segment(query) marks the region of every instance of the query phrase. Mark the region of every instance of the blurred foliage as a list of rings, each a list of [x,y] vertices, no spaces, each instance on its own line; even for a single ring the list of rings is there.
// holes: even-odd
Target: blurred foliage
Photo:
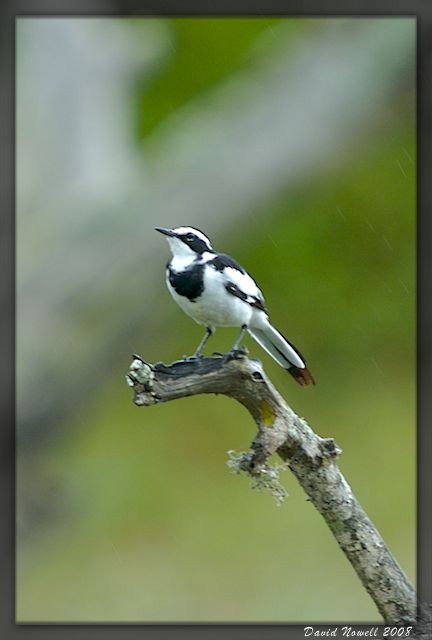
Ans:
[[[259,621],[283,622],[372,621],[380,619],[373,604],[324,523],[288,471],[280,477],[290,495],[280,509],[269,495],[250,491],[247,480],[231,474],[226,466],[228,449],[244,450],[253,438],[253,424],[243,408],[224,397],[197,397],[146,409],[135,408],[124,379],[129,361],[118,361],[109,380],[95,388],[92,400],[77,409],[73,419],[42,455],[44,492],[54,511],[20,543],[17,579],[17,617],[20,622]],[[234,222],[228,234],[214,243],[218,249],[234,254],[255,277],[265,293],[272,320],[303,352],[317,380],[316,389],[301,389],[249,340],[250,355],[262,358],[269,375],[290,404],[321,435],[334,437],[344,451],[339,465],[360,501],[411,580],[415,578],[415,141],[413,95],[400,92],[397,109],[382,128],[361,136],[348,159],[261,207],[251,210],[246,224]],[[149,84],[140,86],[135,127],[138,139],[146,135],[170,112],[248,62],[248,53],[261,34],[279,20],[170,20],[174,47]],[[166,323],[124,349],[148,357],[147,348],[168,362],[194,350],[202,331],[162,293],[160,303],[165,306]],[[219,330],[207,351],[228,349],[237,331]],[[297,38],[311,27],[304,21],[291,21]],[[163,285],[164,250],[161,260],[161,290]]]
[[[254,58],[254,51],[258,41],[266,36],[274,37],[274,30],[281,23],[286,27],[287,21],[279,18],[186,18],[169,21],[171,34],[169,50],[151,75],[137,85],[138,98],[137,102],[136,123],[137,137],[144,138],[168,116],[195,96],[206,92],[234,72],[247,66]],[[306,20],[292,20],[288,25],[292,34],[298,34],[298,27],[304,28],[308,25]],[[133,20],[132,24],[136,27],[137,23]]]

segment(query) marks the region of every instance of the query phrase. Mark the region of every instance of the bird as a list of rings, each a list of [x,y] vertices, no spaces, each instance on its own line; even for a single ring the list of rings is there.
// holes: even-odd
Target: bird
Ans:
[[[229,353],[238,352],[243,338],[246,332],[282,367],[302,386],[316,383],[302,355],[270,322],[263,295],[255,281],[238,262],[228,255],[215,251],[208,237],[199,229],[189,226],[180,226],[175,228],[155,227],[155,230],[166,236],[169,244],[172,255],[166,266],[166,284],[171,295],[180,308],[199,324],[206,326],[205,334],[191,359],[201,358],[203,349],[209,339],[218,327],[240,327],[240,333]]]

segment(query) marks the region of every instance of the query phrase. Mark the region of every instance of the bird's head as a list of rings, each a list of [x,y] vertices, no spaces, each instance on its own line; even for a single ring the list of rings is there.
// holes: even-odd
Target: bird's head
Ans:
[[[167,236],[171,251],[174,257],[184,258],[189,257],[195,257],[201,255],[206,252],[212,252],[213,250],[210,241],[205,234],[196,228],[183,226],[171,229],[160,227],[154,229]]]

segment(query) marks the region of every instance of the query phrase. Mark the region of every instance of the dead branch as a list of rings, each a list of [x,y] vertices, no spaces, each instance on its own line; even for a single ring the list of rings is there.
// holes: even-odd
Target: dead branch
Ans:
[[[249,474],[257,485],[269,488],[278,500],[283,500],[284,491],[278,482],[275,469],[267,464],[268,457],[276,452],[292,471],[311,501],[324,518],[342,550],[357,573],[363,585],[374,601],[385,622],[396,625],[414,625],[416,617],[416,593],[404,573],[387,548],[381,536],[358,502],[335,462],[341,451],[331,438],[322,438],[314,433],[306,421],[295,414],[268,379],[259,361],[249,359],[240,351],[235,355],[178,361],[168,365],[161,363],[150,365],[138,356],[134,357],[127,379],[134,390],[134,403],[142,407],[199,394],[223,394],[235,399],[247,408],[259,429],[249,452],[237,456],[231,455],[230,466]]]

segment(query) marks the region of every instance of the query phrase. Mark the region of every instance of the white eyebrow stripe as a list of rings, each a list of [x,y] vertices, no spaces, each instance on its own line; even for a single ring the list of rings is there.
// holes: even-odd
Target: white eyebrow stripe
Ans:
[[[211,246],[209,238],[204,234],[201,232],[191,227],[178,227],[173,230],[179,234],[183,234],[192,233],[197,237],[204,241],[209,247]]]

